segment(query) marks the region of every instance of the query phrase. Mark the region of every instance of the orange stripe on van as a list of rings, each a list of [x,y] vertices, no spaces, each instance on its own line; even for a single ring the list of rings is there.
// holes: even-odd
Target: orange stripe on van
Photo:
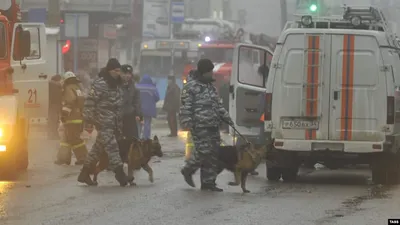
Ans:
[[[353,101],[354,69],[354,53],[355,35],[344,35],[343,46],[343,53],[342,72],[341,107],[341,126],[340,133],[341,131],[340,138],[342,140],[352,140],[352,127],[353,105]]]
[[[307,69],[307,84],[310,85],[306,87],[306,117],[318,117],[318,88],[317,84],[319,83],[319,60],[320,52],[319,54],[320,44],[320,36],[308,36]],[[316,130],[305,130],[305,140],[316,140]]]

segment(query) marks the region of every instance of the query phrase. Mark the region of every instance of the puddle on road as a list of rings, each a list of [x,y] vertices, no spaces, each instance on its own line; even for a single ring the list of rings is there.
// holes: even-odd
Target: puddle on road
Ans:
[[[315,225],[319,225],[330,224],[334,222],[339,218],[345,217],[360,211],[366,210],[360,207],[362,203],[370,200],[377,199],[385,199],[390,197],[389,191],[393,189],[394,186],[372,185],[367,190],[367,194],[353,197],[345,200],[339,208],[331,210],[326,211],[327,216],[326,216],[315,221]]]

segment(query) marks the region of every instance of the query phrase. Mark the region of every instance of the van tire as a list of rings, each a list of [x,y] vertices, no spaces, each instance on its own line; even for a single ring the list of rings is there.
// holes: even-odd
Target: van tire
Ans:
[[[267,179],[271,181],[279,181],[281,178],[282,173],[281,168],[277,167],[266,167],[266,169]]]
[[[371,167],[372,171],[372,180],[374,184],[390,185],[394,185],[399,184],[400,180],[400,154],[398,153],[394,155],[389,153],[390,154],[382,153],[384,154],[378,157],[376,162],[372,163]]]
[[[293,182],[296,181],[298,173],[298,168],[283,168],[282,171],[282,177],[283,181],[289,182]]]

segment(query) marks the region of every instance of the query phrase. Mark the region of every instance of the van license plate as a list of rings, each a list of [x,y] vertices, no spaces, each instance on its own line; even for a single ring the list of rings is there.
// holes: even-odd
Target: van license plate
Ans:
[[[291,119],[285,118],[287,119],[282,119],[282,128],[285,129],[307,129],[318,130],[319,128],[319,122],[318,120],[314,120],[300,119]]]

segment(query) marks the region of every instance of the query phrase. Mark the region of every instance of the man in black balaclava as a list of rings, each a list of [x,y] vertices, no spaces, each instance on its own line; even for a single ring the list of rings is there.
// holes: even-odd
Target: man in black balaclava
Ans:
[[[119,152],[119,147],[117,141],[121,139],[122,135],[122,121],[123,91],[121,87],[122,81],[120,76],[121,70],[121,66],[117,59],[111,58],[108,62],[106,67],[101,70],[98,77],[92,84],[91,89],[84,103],[83,116],[84,120],[89,124],[94,124],[98,133],[96,140],[84,163],[82,170],[78,178],[78,182],[85,183],[88,185],[96,185],[91,179],[89,175],[90,170],[97,164],[100,154],[104,151],[108,154],[109,164],[109,168],[114,171],[116,180],[123,186],[127,186],[127,178],[123,168],[123,164]]]

